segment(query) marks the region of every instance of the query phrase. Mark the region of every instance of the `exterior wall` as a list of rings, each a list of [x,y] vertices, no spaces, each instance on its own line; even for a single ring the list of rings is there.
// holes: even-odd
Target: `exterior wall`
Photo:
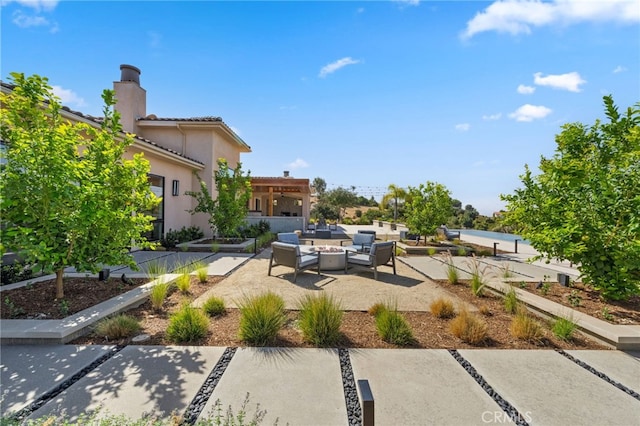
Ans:
[[[217,158],[226,158],[230,167],[235,168],[240,160],[240,152],[236,146],[228,142],[212,128],[204,129],[186,125],[180,128],[168,126],[150,126],[139,127],[141,137],[152,140],[165,147],[182,153],[186,156],[204,163],[204,168],[197,173],[206,183],[212,198],[217,196],[214,177],[214,172],[217,168]],[[191,218],[191,225],[200,227],[207,237],[213,236],[212,231],[208,222],[208,215],[201,213],[196,213]],[[191,174],[189,178],[190,182],[189,189],[180,189],[181,195],[187,190],[200,191],[200,184],[197,176]],[[190,209],[194,209],[197,204],[195,198],[189,196],[185,196],[188,200]]]
[[[192,197],[184,195],[185,191],[193,190],[192,169],[152,154],[148,152],[144,152],[144,156],[150,162],[150,173],[156,175],[164,177],[164,232],[166,233],[169,229],[178,230],[184,226],[188,227],[193,225],[192,216],[187,210],[191,209]],[[125,155],[125,158],[131,159],[134,154],[142,152],[139,148],[131,147]],[[172,186],[173,180],[179,181],[179,196],[172,196]]]
[[[306,222],[303,217],[280,217],[270,216],[256,217],[250,216],[246,219],[249,225],[256,224],[262,220],[267,221],[270,225],[270,229],[272,233],[287,232],[292,232],[298,230],[304,232]]]

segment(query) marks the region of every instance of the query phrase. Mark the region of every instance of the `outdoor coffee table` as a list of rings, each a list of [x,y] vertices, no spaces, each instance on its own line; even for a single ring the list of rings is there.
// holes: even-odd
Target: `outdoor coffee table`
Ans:
[[[334,246],[315,246],[311,248],[319,255],[319,266],[320,270],[329,271],[340,270],[344,270],[346,263],[346,252],[352,250],[345,248]]]

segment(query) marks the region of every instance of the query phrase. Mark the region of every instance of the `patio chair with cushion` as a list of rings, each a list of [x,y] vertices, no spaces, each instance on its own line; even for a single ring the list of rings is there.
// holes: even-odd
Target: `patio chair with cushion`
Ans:
[[[268,275],[271,275],[272,266],[287,266],[294,269],[294,273],[293,282],[296,282],[298,272],[315,267],[317,269],[317,273],[320,274],[318,255],[301,252],[299,245],[279,242],[273,242],[271,245],[272,251],[269,266]]]
[[[438,233],[442,235],[448,240],[460,239],[460,231],[450,231],[447,227],[446,225],[440,225],[442,226],[438,227],[437,232]]]
[[[300,239],[297,233],[293,232],[283,232],[277,234],[277,238],[278,242],[287,243],[297,245],[305,245],[306,243],[310,243],[310,245],[314,245],[314,240],[304,240],[306,239],[300,240]],[[306,253],[310,252],[312,250],[309,248],[302,248],[302,251]]]
[[[393,269],[393,274],[396,275],[395,254],[395,242],[392,241],[388,242],[374,242],[371,246],[369,253],[355,253],[357,254],[348,253],[347,260],[345,267],[345,272],[346,274],[349,266],[354,266],[364,268],[373,268],[374,274],[374,279],[378,280],[378,275],[377,266],[391,266]]]
[[[350,242],[346,241],[341,241],[341,246],[343,246],[343,243],[351,243],[346,248],[357,252],[364,253],[370,251],[371,247],[375,240],[375,235],[366,233],[357,233],[353,235],[353,238]]]

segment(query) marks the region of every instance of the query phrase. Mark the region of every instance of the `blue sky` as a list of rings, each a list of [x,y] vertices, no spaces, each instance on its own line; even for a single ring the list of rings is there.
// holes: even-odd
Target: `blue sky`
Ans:
[[[488,215],[504,206],[498,196],[518,188],[525,163],[536,169],[541,155],[552,156],[561,124],[578,121],[589,124],[603,117],[602,96],[610,93],[622,109],[640,101],[640,1],[626,1],[399,1],[159,2],[1,1],[1,72],[3,80],[13,71],[47,76],[65,105],[88,114],[101,115],[100,93],[120,77],[119,65],[125,63],[141,68],[141,84],[147,91],[147,112],[166,117],[220,116],[251,146],[253,152],[242,156],[243,167],[256,176],[279,176],[288,169],[294,177],[324,178],[330,187],[355,186],[358,194],[380,198],[390,183],[405,187],[431,181],[445,184],[454,197]]]

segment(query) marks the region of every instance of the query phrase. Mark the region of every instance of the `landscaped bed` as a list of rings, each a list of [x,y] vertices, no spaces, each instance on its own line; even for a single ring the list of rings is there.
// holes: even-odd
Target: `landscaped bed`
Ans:
[[[600,345],[577,334],[573,340],[565,341],[556,338],[544,320],[537,319],[544,327],[544,336],[529,342],[514,338],[509,330],[513,315],[505,313],[502,297],[487,292],[483,297],[473,296],[467,282],[455,285],[440,281],[439,285],[455,296],[478,309],[477,315],[487,324],[487,339],[477,345],[466,344],[450,332],[450,319],[439,319],[429,312],[401,312],[409,324],[415,338],[408,348],[459,348],[482,347],[507,349],[514,348],[526,349],[543,348],[586,349],[603,348]],[[147,279],[136,279],[132,286],[118,278],[113,277],[106,283],[93,278],[69,278],[65,280],[65,301],[54,300],[54,281],[40,283],[2,293],[3,306],[2,319],[35,318],[46,319],[63,318],[65,313],[70,315],[147,282]],[[640,324],[638,297],[626,302],[604,303],[598,299],[596,293],[579,284],[572,288],[565,288],[556,283],[550,283],[546,296],[540,289],[535,289],[536,283],[526,283],[529,291],[599,318],[618,324]],[[139,332],[151,336],[144,344],[176,344],[166,337],[166,332],[171,314],[177,311],[185,302],[194,300],[205,292],[223,281],[225,277],[209,277],[202,283],[192,275],[189,292],[185,294],[174,289],[168,296],[160,310],[153,310],[149,301],[127,313],[140,321],[143,329]],[[375,318],[366,311],[346,311],[340,329],[341,337],[337,347],[368,348],[390,348],[398,346],[383,341],[377,334]],[[208,319],[208,335],[189,344],[220,346],[248,346],[238,336],[240,313],[238,309],[226,309],[224,315]],[[301,347],[313,347],[305,341],[298,326],[299,311],[289,310],[286,314],[287,319],[277,338],[270,346]],[[103,336],[88,335],[71,342],[77,344],[103,344],[108,342]],[[570,304],[577,298],[581,300],[580,306],[575,307]],[[123,339],[119,343],[125,344],[130,343],[130,339]]]
[[[529,342],[512,337],[509,328],[513,315],[505,313],[501,297],[488,294],[480,299],[473,296],[465,283],[448,287],[450,291],[462,299],[478,307],[483,314],[478,314],[487,324],[487,339],[479,345],[466,344],[453,335],[449,329],[451,320],[438,319],[429,312],[401,312],[407,320],[414,334],[415,342],[405,347],[412,348],[467,348],[480,347],[506,349],[547,349],[551,348],[574,349],[604,349],[601,345],[578,334],[570,342],[557,339],[546,325],[543,337],[533,342]],[[346,311],[343,317],[340,329],[342,336],[337,347],[358,348],[394,348],[398,346],[383,341],[377,334],[374,317],[367,312],[355,311]],[[165,302],[162,312],[153,311],[149,302],[128,312],[142,323],[142,333],[147,334],[151,337],[143,344],[158,345],[176,344],[166,337],[170,314],[178,310],[186,297],[175,290]],[[188,344],[218,346],[249,346],[238,337],[240,318],[240,309],[226,309],[225,314],[209,319],[208,336]],[[277,339],[268,346],[296,347],[314,347],[309,343],[305,342],[298,326],[298,311],[288,311],[285,326],[279,331]],[[202,285],[193,277],[190,299],[194,299],[215,284],[215,280]],[[108,341],[103,337],[93,334],[74,340],[72,344],[103,344]],[[117,343],[125,344],[130,343],[130,339],[123,339]]]

